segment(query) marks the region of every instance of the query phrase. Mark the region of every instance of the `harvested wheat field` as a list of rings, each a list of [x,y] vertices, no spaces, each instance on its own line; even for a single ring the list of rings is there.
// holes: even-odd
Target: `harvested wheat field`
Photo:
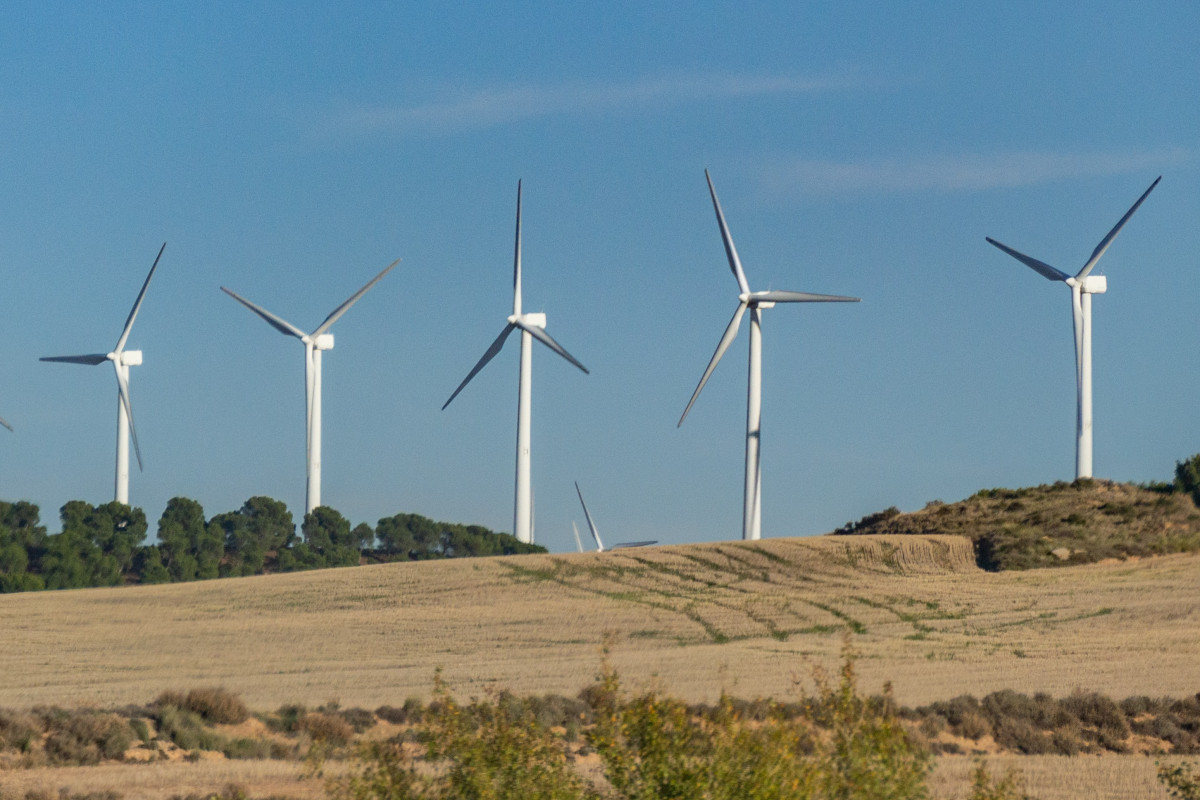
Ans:
[[[613,662],[628,681],[658,679],[675,695],[711,702],[723,688],[737,695],[789,697],[816,665],[834,665],[846,639],[860,656],[859,672],[868,691],[891,679],[899,701],[908,705],[1007,688],[1063,695],[1079,687],[1121,697],[1138,694],[1189,696],[1200,690],[1200,556],[1188,555],[1024,572],[990,573],[976,569],[968,539],[948,536],[867,536],[785,539],[589,553],[408,563],[160,586],[0,595],[0,706],[146,703],[164,689],[223,685],[255,708],[332,700],[369,708],[429,694],[437,667],[456,692],[469,697],[499,686],[521,693],[575,693],[597,673],[602,641],[613,633]]]

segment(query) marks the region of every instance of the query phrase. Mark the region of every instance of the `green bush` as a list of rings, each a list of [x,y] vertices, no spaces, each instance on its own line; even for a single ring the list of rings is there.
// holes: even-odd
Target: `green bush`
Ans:
[[[1196,771],[1195,765],[1185,764],[1167,765],[1158,763],[1157,778],[1166,788],[1170,796],[1179,800],[1200,800],[1200,772]]]
[[[972,790],[967,800],[1032,800],[1031,796],[1024,793],[1023,782],[1019,774],[1011,769],[1001,778],[993,779],[987,769],[986,764],[983,760],[979,760],[972,775]]]
[[[132,730],[126,720],[115,714],[87,711],[65,712],[60,709],[51,709],[43,713],[44,726],[47,733],[44,747],[48,761],[53,764],[68,765],[94,765],[102,759],[119,759],[130,746],[134,738]]]

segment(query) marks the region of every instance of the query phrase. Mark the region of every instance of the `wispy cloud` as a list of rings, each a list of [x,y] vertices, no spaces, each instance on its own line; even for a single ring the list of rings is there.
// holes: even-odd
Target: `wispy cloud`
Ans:
[[[774,75],[727,75],[711,74],[648,77],[626,83],[572,82],[543,85],[529,85],[473,91],[452,91],[426,103],[365,106],[344,109],[326,121],[329,128],[352,133],[389,132],[398,134],[419,133],[443,133],[457,130],[486,128],[534,118],[589,113],[630,111],[661,104],[676,104],[699,100],[729,99],[773,95],[803,95],[864,86],[867,82],[850,74],[839,74],[817,77]]]
[[[762,181],[765,188],[775,194],[832,196],[837,195],[887,194],[926,191],[942,193],[1026,186],[1066,179],[1101,177],[1159,169],[1193,160],[1194,152],[1183,148],[1167,148],[1144,151],[1079,153],[1022,152],[986,155],[956,155],[904,160],[892,159],[849,162],[797,159],[778,162],[763,170]]]

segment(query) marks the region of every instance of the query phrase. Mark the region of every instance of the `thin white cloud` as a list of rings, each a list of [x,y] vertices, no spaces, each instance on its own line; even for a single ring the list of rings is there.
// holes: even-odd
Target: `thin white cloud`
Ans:
[[[762,179],[765,188],[774,194],[817,195],[821,196],[904,193],[921,191],[952,192],[1021,187],[1060,180],[1118,175],[1157,169],[1190,161],[1194,156],[1192,151],[1180,148],[1144,151],[1083,153],[1018,152],[1005,154],[944,156],[907,160],[877,160],[849,162],[798,159],[783,161],[763,170]]]
[[[701,75],[649,77],[627,83],[572,82],[547,85],[531,85],[470,92],[451,92],[431,102],[408,105],[383,105],[352,108],[333,115],[329,125],[344,132],[439,133],[464,129],[479,129],[540,117],[631,110],[656,104],[775,95],[803,95],[867,85],[849,74],[818,77],[754,75]]]

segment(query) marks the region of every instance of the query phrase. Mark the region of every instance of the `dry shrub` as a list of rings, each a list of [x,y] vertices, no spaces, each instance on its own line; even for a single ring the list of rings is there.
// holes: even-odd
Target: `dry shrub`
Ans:
[[[359,708],[352,708],[338,711],[336,716],[339,716],[350,725],[355,733],[360,734],[373,727],[376,723],[376,717],[374,713],[365,709]]]
[[[1132,734],[1124,713],[1114,701],[1103,695],[1093,692],[1076,692],[1061,700],[1062,707],[1085,725],[1095,727],[1102,736],[1102,743],[1119,742],[1128,738]]]
[[[12,749],[24,753],[30,752],[42,729],[36,719],[28,715],[0,709],[0,750]]]
[[[160,693],[152,705],[156,709],[170,707],[182,709],[186,707],[187,696],[185,692],[174,690],[167,690]]]
[[[994,728],[994,738],[999,745],[1009,750],[1028,755],[1044,754],[1053,752],[1054,748],[1050,738],[1034,728],[1029,722],[1015,718],[1004,718]]]
[[[182,707],[194,712],[210,723],[219,724],[239,724],[249,717],[249,710],[238,696],[222,688],[202,688],[189,691]]]
[[[120,759],[134,739],[133,731],[126,720],[116,714],[95,712],[91,710],[68,712],[55,708],[43,711],[43,723],[48,734],[44,745],[47,758],[52,764],[69,765],[93,765],[104,759]]]
[[[348,743],[354,733],[354,728],[339,715],[319,712],[310,712],[302,717],[296,724],[296,730],[307,733],[313,740],[323,742],[331,746],[343,746]]]

